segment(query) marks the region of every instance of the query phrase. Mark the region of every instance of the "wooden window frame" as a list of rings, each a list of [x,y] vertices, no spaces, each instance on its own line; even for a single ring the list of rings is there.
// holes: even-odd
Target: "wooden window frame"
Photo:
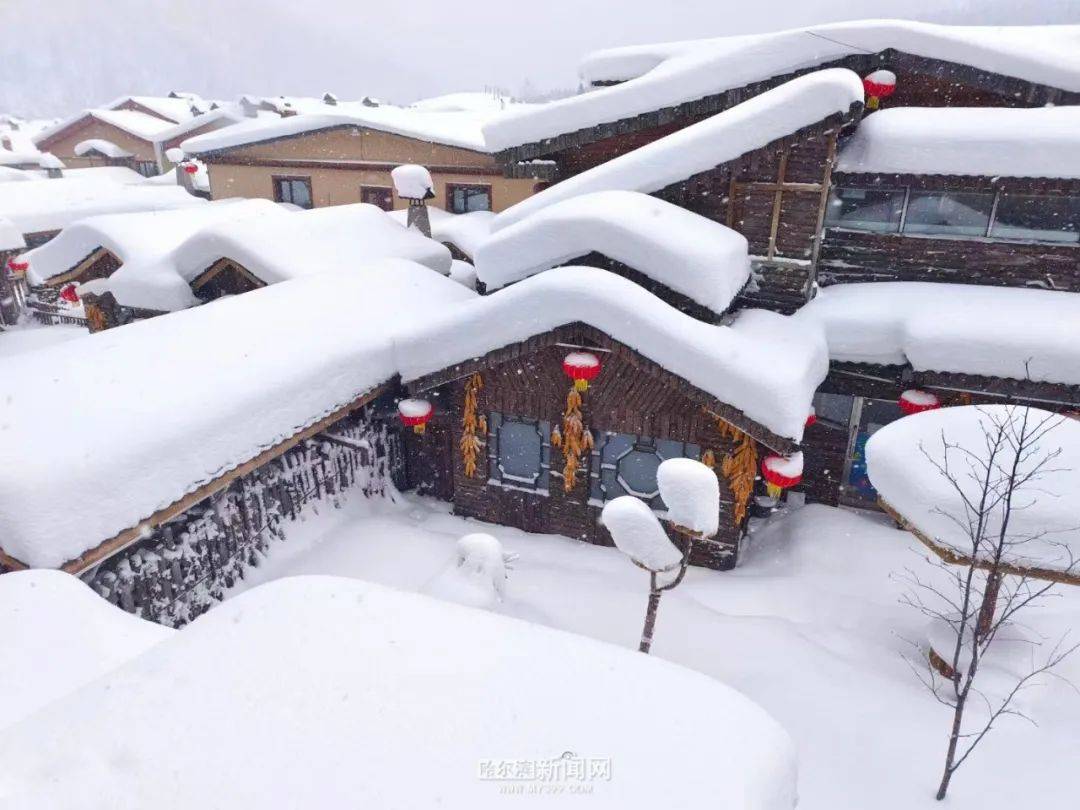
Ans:
[[[388,186],[360,183],[360,202],[364,203],[364,192],[367,190],[380,191],[385,192],[389,195],[390,201],[390,208],[382,210],[390,211],[394,210],[394,190],[392,186]]]
[[[314,201],[312,177],[309,175],[305,176],[301,175],[271,175],[273,198],[275,202],[280,203],[297,204],[289,200],[283,200],[281,197],[281,183],[285,181],[300,181],[307,185],[309,197],[311,202],[310,206],[306,210],[312,210],[315,206]]]
[[[489,200],[489,208],[486,210],[494,212],[495,204],[492,185],[480,183],[457,183],[446,183],[445,190],[446,206],[446,210],[451,213],[469,213],[453,211],[452,204],[453,194],[456,189],[485,189]]]

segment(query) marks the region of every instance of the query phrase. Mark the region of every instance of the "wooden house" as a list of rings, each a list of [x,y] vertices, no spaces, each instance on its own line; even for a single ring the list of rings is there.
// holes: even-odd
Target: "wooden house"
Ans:
[[[433,176],[435,197],[429,203],[453,213],[500,211],[531,195],[542,178],[542,168],[515,178],[505,176],[501,165],[488,153],[480,135],[477,115],[470,112],[426,110],[340,101],[315,112],[305,109],[276,121],[247,123],[235,128],[183,141],[183,150],[208,164],[212,197],[241,196],[266,198],[307,208],[363,202],[388,210],[407,207],[394,191],[390,170],[401,164],[416,163],[426,166]]]

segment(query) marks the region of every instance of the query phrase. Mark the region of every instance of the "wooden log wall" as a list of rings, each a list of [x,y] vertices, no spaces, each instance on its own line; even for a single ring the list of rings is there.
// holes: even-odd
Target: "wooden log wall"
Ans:
[[[611,431],[694,443],[713,450],[718,460],[734,448],[732,441],[719,435],[714,419],[685,394],[683,381],[642,372],[641,360],[632,350],[587,327],[576,325],[555,330],[559,342],[533,347],[524,346],[521,351],[480,371],[484,385],[479,397],[479,412],[486,415],[493,411],[516,416],[549,421],[553,427],[561,425],[566,396],[572,384],[562,373],[561,362],[571,347],[583,346],[599,355],[603,370],[582,398],[585,426],[594,432]],[[584,456],[571,492],[563,490],[563,451],[552,446],[550,491],[543,493],[514,489],[490,482],[486,447],[478,462],[477,475],[467,478],[459,446],[466,376],[441,386],[436,400],[445,412],[443,424],[421,437],[407,436],[416,453],[446,460],[453,480],[452,495],[455,513],[532,532],[556,533],[599,545],[612,545],[609,533],[598,523],[602,505],[589,503],[591,455]],[[733,568],[745,523],[737,525],[734,519],[734,496],[725,479],[721,478],[720,533],[715,541],[697,545],[693,563],[719,569]],[[680,546],[684,541],[673,533],[672,537]]]
[[[288,523],[324,508],[335,508],[355,489],[365,496],[381,496],[390,481],[401,480],[403,463],[398,436],[382,423],[370,421],[370,409],[337,422],[330,430],[298,445],[271,462],[236,480],[228,489],[200,503],[152,533],[148,538],[105,561],[83,577],[102,597],[128,611],[168,626],[181,626],[206,611],[268,553],[272,543],[286,539]]]

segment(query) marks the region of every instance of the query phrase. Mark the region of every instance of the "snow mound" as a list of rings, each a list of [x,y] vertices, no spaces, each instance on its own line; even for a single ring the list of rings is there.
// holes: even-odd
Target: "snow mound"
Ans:
[[[721,683],[668,662],[574,635],[354,580],[305,576],[261,586],[216,608],[121,670],[53,705],[0,740],[0,795],[23,810],[83,806],[87,796],[115,810],[179,810],[208,805],[283,810],[295,807],[433,807],[443,804],[474,808],[506,808],[507,775],[499,763],[562,762],[575,769],[526,783],[592,787],[582,804],[597,808],[707,806],[743,810],[792,810],[796,800],[795,748],[785,731],[757,705]],[[579,776],[580,759],[597,763]],[[302,768],[297,766],[296,751],[305,752]]]
[[[663,461],[658,467],[657,480],[661,496],[667,508],[669,518],[673,523],[704,535],[713,536],[719,529],[719,481],[715,472],[701,462],[686,458],[674,458]]]
[[[173,635],[173,631],[138,618],[108,603],[75,577],[55,571],[33,570],[0,575],[0,631],[4,639],[3,665],[0,669],[0,689],[5,707],[0,719],[0,726],[9,726],[57,699],[87,684]]]
[[[25,242],[22,232],[8,219],[0,217],[0,251],[17,250],[25,247]],[[0,272],[6,272],[5,268],[0,268]]]
[[[820,329],[801,324],[793,318],[761,310],[741,310],[730,325],[710,325],[681,313],[631,281],[598,268],[558,267],[443,313],[399,340],[399,362],[403,380],[412,380],[567,324],[583,321],[633,349],[705,392],[734,407],[773,432],[799,442],[814,393],[828,372],[827,350]]]
[[[608,530],[617,548],[637,563],[652,572],[668,572],[681,563],[683,555],[670,540],[656,515],[645,502],[633,496],[624,495],[607,502],[602,510],[601,521]]]
[[[395,376],[394,336],[476,296],[460,285],[411,261],[385,260],[299,279],[157,318],[153,318],[0,361],[0,425],[11,426],[0,445],[0,541],[5,552],[34,567],[58,567],[361,396]]]
[[[397,195],[405,199],[413,199],[418,200],[427,199],[434,196],[434,184],[430,172],[423,166],[415,164],[406,164],[392,168],[391,175]]]
[[[31,323],[14,327],[6,327],[0,334],[0,359],[53,346],[89,334],[85,327],[72,325],[56,325],[50,326],[38,325]]]
[[[841,150],[835,171],[857,173],[895,173],[1052,178],[1080,178],[1080,106],[1028,109],[994,108],[890,108],[867,116]]]
[[[506,556],[498,539],[489,534],[476,533],[463,536],[458,540],[456,559],[427,586],[425,592],[438,598],[476,608],[491,609],[505,598],[507,577]]]
[[[723,313],[751,275],[746,237],[720,224],[682,208],[635,191],[603,191],[562,200],[500,230],[483,243],[476,257],[477,276],[491,291],[595,251],[628,266],[714,312]]]
[[[475,257],[480,247],[490,234],[494,213],[489,211],[478,211],[461,214],[452,214],[437,206],[427,205],[432,233],[432,237],[435,241],[452,244],[470,258]],[[407,222],[407,210],[399,209],[387,213],[404,226]]]
[[[824,329],[832,360],[880,364],[910,364],[915,370],[963,373],[1050,382],[1072,385],[1080,384],[1080,354],[1076,350],[1080,317],[1080,296],[1068,292],[916,282],[881,282],[827,286],[793,317],[805,323],[816,323]]]
[[[74,148],[74,154],[78,156],[84,156],[88,154],[96,152],[111,158],[128,158],[134,156],[131,152],[123,149],[114,143],[105,139],[95,138],[91,138],[77,143]]]
[[[1005,405],[946,407],[907,416],[876,431],[866,447],[868,475],[881,498],[929,538],[970,557],[975,544],[953,519],[967,525],[964,499],[934,465],[944,463],[946,455],[942,440],[958,447],[947,455],[966,500],[979,503],[982,477],[977,468],[974,478],[969,473],[968,453],[984,463],[991,459],[985,434],[997,435],[998,425],[1005,425],[1007,439],[995,461],[1007,471],[1016,459],[1016,439],[1023,430],[1043,436],[1028,447],[1017,468],[1021,480],[1051,453],[1061,453],[1046,465],[1043,475],[1016,489],[1008,531],[1011,539],[1005,562],[1061,570],[1072,558],[1080,558],[1080,527],[1077,520],[1077,498],[1080,493],[1080,421],[1038,409]],[[993,510],[977,555],[988,558],[1001,527],[1002,510]],[[1037,535],[1042,536],[1015,545],[1011,543]]]
[[[493,221],[493,231],[500,230],[554,203],[590,192],[609,190],[624,190],[651,193],[715,167],[838,113],[847,113],[851,105],[864,99],[861,78],[847,69],[829,69],[797,78],[738,105],[556,184],[498,214]],[[571,101],[589,100],[615,87],[567,99]],[[522,136],[519,142],[534,138]]]

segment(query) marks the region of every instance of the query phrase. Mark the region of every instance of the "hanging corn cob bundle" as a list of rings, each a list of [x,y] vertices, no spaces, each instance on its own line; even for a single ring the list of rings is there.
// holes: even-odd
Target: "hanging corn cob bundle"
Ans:
[[[478,406],[478,395],[483,386],[483,381],[479,373],[474,373],[467,382],[465,386],[462,426],[463,430],[459,445],[462,455],[465,476],[469,478],[475,477],[477,470],[477,459],[481,449],[485,443],[480,437],[487,434],[487,421],[484,415],[477,416]]]
[[[742,431],[715,415],[708,414],[714,418],[717,430],[722,438],[730,439],[737,444],[732,453],[725,455],[720,464],[720,471],[727,481],[735,498],[733,514],[735,526],[741,524],[746,514],[749,501],[752,494],[757,473],[757,452],[754,440]],[[706,450],[702,457],[702,462],[715,470],[716,462],[715,453],[711,450]]]
[[[588,389],[588,383],[598,375],[601,364],[596,356],[588,353],[575,352],[568,355],[563,364],[564,373],[574,381],[574,387],[568,392],[561,430],[557,427],[552,433],[551,442],[554,447],[561,448],[564,455],[563,483],[566,493],[572,492],[576,479],[576,474],[581,465],[581,456],[593,448],[593,435],[584,425],[582,410],[582,392]]]

